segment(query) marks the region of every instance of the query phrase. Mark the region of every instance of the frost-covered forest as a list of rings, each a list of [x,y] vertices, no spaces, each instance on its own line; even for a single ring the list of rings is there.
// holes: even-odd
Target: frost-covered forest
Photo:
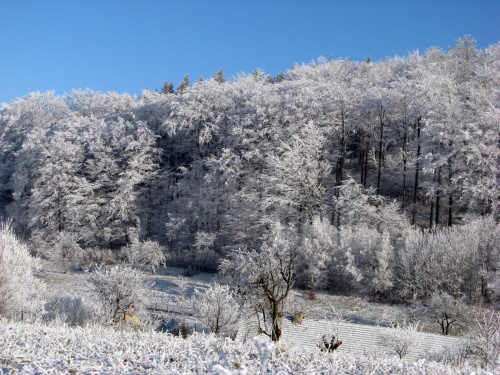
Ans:
[[[296,66],[274,78],[257,71],[226,82],[221,70],[214,78],[189,85],[188,75],[175,94],[145,91],[140,98],[85,90],[58,97],[51,93],[33,93],[2,108],[0,120],[1,142],[1,216],[12,218],[16,233],[31,244],[31,251],[42,256],[52,256],[68,263],[89,262],[116,255],[125,246],[143,240],[158,241],[173,264],[186,265],[213,272],[233,249],[259,250],[276,222],[293,230],[300,253],[298,285],[324,287],[336,292],[388,293],[407,298],[422,297],[439,289],[453,295],[465,293],[469,301],[490,300],[497,291],[497,261],[495,245],[499,200],[500,47],[496,45],[480,51],[471,37],[462,38],[448,51],[432,48],[422,55],[416,53],[379,62],[321,59],[308,65]]]
[[[126,263],[147,267],[153,274],[160,265],[186,267],[192,272],[217,272],[244,294],[246,288],[257,287],[274,320],[269,336],[278,341],[276,318],[292,287],[306,289],[312,299],[320,289],[334,294],[355,295],[384,302],[426,302],[439,298],[476,306],[498,307],[500,296],[500,44],[479,50],[473,37],[465,36],[447,51],[437,48],[377,62],[321,59],[306,65],[296,65],[272,78],[259,70],[228,79],[220,69],[213,78],[191,82],[188,74],[176,91],[167,81],[161,92],[144,91],[140,97],[88,90],[57,96],[53,93],[34,93],[0,108],[0,214],[4,219],[1,248],[26,246],[32,255],[61,266],[66,273],[94,265],[93,285],[98,294],[110,272],[104,265]],[[5,260],[20,272],[9,279],[0,274],[0,289],[23,278],[34,259]],[[17,314],[29,291],[24,295],[0,295],[10,303],[0,307],[0,315]],[[451,317],[441,317],[443,335],[449,333]]]

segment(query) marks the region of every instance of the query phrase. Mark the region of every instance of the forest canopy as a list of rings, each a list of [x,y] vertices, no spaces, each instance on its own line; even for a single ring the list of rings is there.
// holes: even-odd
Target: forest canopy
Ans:
[[[274,78],[258,70],[227,81],[221,69],[215,77],[190,84],[188,76],[176,93],[167,81],[163,93],[144,91],[141,97],[83,90],[60,96],[53,93],[33,93],[0,109],[0,216],[12,219],[12,227],[20,238],[28,241],[33,253],[74,264],[98,258],[105,252],[115,253],[139,241],[153,240],[164,246],[171,262],[213,272],[234,251],[259,251],[278,223],[297,234],[298,285],[412,298],[423,297],[438,290],[454,295],[466,294],[471,302],[498,297],[498,231],[500,166],[500,45],[479,50],[473,37],[465,36],[447,51],[436,48],[378,62],[323,59],[301,66],[296,65]]]

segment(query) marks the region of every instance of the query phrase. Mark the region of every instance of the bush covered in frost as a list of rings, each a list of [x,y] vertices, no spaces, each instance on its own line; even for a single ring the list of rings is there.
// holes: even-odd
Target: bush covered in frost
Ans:
[[[87,281],[88,293],[96,300],[96,307],[100,309],[101,322],[106,323],[118,323],[123,321],[127,322],[127,317],[137,316],[136,315],[143,305],[143,299],[145,292],[145,286],[139,271],[128,266],[119,265],[112,267],[98,267],[93,272],[89,272]]]
[[[157,268],[160,266],[165,264],[166,258],[163,247],[159,245],[156,241],[147,240],[142,242],[137,241],[132,243],[125,250],[127,257],[128,261],[132,264],[138,266],[147,266],[151,270],[152,274],[155,274]]]
[[[48,300],[45,305],[45,313],[44,317],[45,321],[63,323],[73,326],[83,326],[94,321],[96,319],[96,315],[89,302],[81,297],[63,296],[58,297],[53,297]]]
[[[14,233],[9,222],[2,222],[0,225],[0,316],[13,318],[22,316],[26,310],[30,310],[37,305],[37,301],[43,288],[43,284],[34,276],[33,270],[38,264],[36,259],[31,256],[26,245],[21,242]]]

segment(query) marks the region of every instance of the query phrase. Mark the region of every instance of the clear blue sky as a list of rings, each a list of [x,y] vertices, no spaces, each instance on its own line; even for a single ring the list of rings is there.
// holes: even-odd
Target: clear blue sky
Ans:
[[[465,34],[472,34],[481,49],[500,41],[500,0],[452,1],[367,0],[363,1],[313,0],[306,1],[290,0],[163,0],[98,0],[0,0],[0,102],[8,103],[31,92],[54,90],[59,94],[87,87],[97,91],[139,94],[146,88],[161,90],[164,81],[169,80],[176,88],[188,72],[193,83],[201,76],[209,79],[221,67],[228,78],[260,68],[266,73],[276,75],[297,63],[308,63],[320,56],[347,57],[362,62],[368,54],[375,61],[396,55],[405,55],[417,49],[423,52],[432,45],[446,49]]]

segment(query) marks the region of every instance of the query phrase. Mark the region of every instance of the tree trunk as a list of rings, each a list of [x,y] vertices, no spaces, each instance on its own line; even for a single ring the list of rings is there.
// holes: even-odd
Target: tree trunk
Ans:
[[[430,217],[429,222],[430,228],[431,230],[434,226],[434,199],[432,196],[431,200]]]
[[[346,147],[347,141],[345,131],[345,118],[343,110],[341,113],[341,131],[342,131],[340,143],[341,148],[339,157],[337,162],[336,179],[336,186],[341,186],[344,178],[344,173],[346,153]]]
[[[435,218],[436,228],[439,224],[440,222],[440,210],[441,206],[440,201],[440,195],[441,191],[439,188],[436,195],[436,220]],[[438,184],[440,187],[441,183],[441,167],[439,167],[438,172]]]
[[[377,184],[377,188],[376,193],[378,196],[380,192],[381,172],[382,168],[383,150],[383,134],[384,126],[383,122],[381,122],[380,127],[380,137],[379,146],[378,165]]]
[[[385,119],[386,111],[382,103],[379,103],[378,110],[378,114],[380,125],[380,131],[379,148],[378,153],[379,153],[377,182],[377,188],[376,193],[378,196],[380,192],[381,174],[383,157],[384,145],[384,137]]]
[[[418,193],[417,195],[419,184],[419,173],[421,148],[420,141],[421,124],[421,120],[419,117],[416,122],[417,144],[417,150],[415,170],[415,176],[413,196],[413,206],[412,225],[416,225],[416,207],[417,199]]]
[[[404,210],[406,203],[406,189],[407,167],[407,148],[408,136],[407,125],[405,121],[404,123],[403,138],[403,176],[402,197],[402,207]]]
[[[449,195],[449,199],[448,216],[448,226],[450,226],[451,227],[453,223],[453,210],[454,200],[453,195],[451,192]]]
[[[274,302],[273,300],[272,307],[273,307],[272,312],[272,324],[273,322],[272,329],[272,337],[271,337],[273,342],[277,342],[281,336],[281,332],[278,325],[279,309],[279,302]]]
[[[436,197],[436,215],[435,220],[436,228],[439,224],[440,210],[440,199],[439,192]]]
[[[118,313],[119,315],[120,309],[120,299],[116,299],[116,308],[113,315],[113,323],[117,323],[119,320]]]
[[[449,190],[448,207],[448,226],[452,227],[453,221],[454,198],[452,191],[452,187],[453,167],[452,157],[451,155],[448,159],[448,186]],[[454,142],[450,142],[450,147],[452,147]]]
[[[365,152],[365,133],[363,129],[361,139],[359,162],[360,166],[360,178],[361,184],[364,184],[364,172]]]

